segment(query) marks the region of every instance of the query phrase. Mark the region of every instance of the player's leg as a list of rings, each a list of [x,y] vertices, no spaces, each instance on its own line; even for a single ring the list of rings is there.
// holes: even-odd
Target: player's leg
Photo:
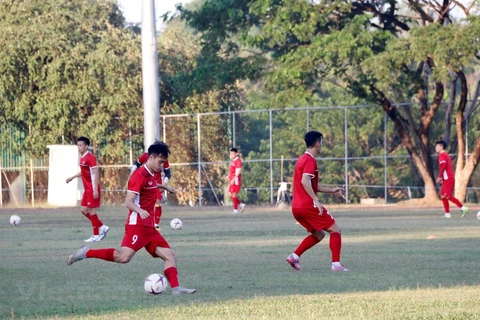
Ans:
[[[132,259],[136,252],[136,251],[130,248],[126,247],[122,247],[118,250],[114,248],[91,249],[85,245],[68,257],[67,264],[70,265],[80,260],[92,258],[99,259],[111,262],[122,263],[128,263]]]
[[[234,186],[230,186],[229,191],[229,197],[231,198],[233,205],[233,210],[232,214],[234,214],[238,213],[238,206],[240,202],[239,201],[237,197],[237,192],[236,194]]]
[[[342,240],[341,231],[337,224],[335,223],[326,230],[330,235],[329,247],[331,251],[332,257],[332,264],[331,271],[349,271],[340,261],[340,256],[342,244]]]
[[[238,194],[240,193],[241,187],[241,181],[239,181],[238,185],[236,187],[237,198],[238,204],[238,209],[240,213],[243,213],[245,209],[245,203],[244,203],[239,199]]]
[[[160,220],[162,212],[161,199],[157,198],[155,205],[154,214],[154,221],[155,227],[158,231],[160,228],[159,223],[160,225]]]
[[[314,225],[311,222],[310,215],[318,215],[318,210],[311,210],[313,211],[306,209],[305,210],[299,209],[293,209],[292,211],[293,215],[297,222],[305,228],[310,234],[306,236],[292,254],[287,257],[287,261],[293,268],[297,270],[301,270],[300,261],[300,257],[303,253],[311,248],[317,244],[323,239],[325,235],[321,228],[316,229]]]
[[[447,198],[443,195],[441,195],[441,198],[445,213],[444,214],[445,218],[451,218],[451,216],[449,208],[449,202]]]
[[[447,180],[444,180],[440,191],[441,200],[444,207],[445,213],[445,218],[451,218],[450,210],[449,205],[449,198],[452,196],[454,184],[451,179]]]
[[[158,257],[165,261],[164,268],[164,274],[168,281],[172,290],[173,295],[185,294],[189,293],[192,294],[196,292],[196,289],[191,289],[185,288],[180,286],[178,278],[177,261],[176,256],[174,252],[170,247],[168,243],[158,231],[156,234],[150,234],[150,242],[145,248],[154,258]]]

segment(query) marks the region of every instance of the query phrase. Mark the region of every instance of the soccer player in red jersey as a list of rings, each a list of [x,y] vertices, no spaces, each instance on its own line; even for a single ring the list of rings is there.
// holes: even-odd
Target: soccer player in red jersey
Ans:
[[[465,206],[457,199],[452,195],[455,184],[455,177],[451,158],[445,150],[446,146],[446,142],[442,140],[435,143],[435,150],[438,155],[439,169],[439,174],[436,180],[437,184],[442,184],[440,194],[445,211],[445,218],[451,218],[450,210],[449,205],[449,201],[451,201],[459,207],[462,213],[461,218],[465,217],[469,209]]]
[[[156,229],[159,229],[160,220],[162,213],[162,209],[161,204],[163,196],[162,195],[162,191],[159,189],[157,189],[157,199],[155,205],[154,220]],[[164,163],[163,171],[165,174],[165,176],[162,183],[162,178],[161,173],[156,173],[157,183],[167,185],[171,176],[170,168],[168,160]],[[146,163],[149,157],[148,152],[145,152],[137,159],[131,168],[131,175],[140,167]],[[160,144],[160,141],[155,142]]]
[[[238,193],[240,192],[242,179],[241,170],[242,172],[242,162],[239,156],[237,147],[230,150],[230,166],[228,179],[229,181],[229,196],[232,200],[233,204],[233,210],[232,214],[237,214],[239,209],[242,213],[245,208],[245,204],[240,201],[238,197]]]
[[[310,233],[300,244],[292,254],[287,257],[287,261],[295,270],[301,270],[299,257],[306,251],[321,241],[325,235],[325,231],[330,234],[330,242],[329,246],[332,254],[332,260],[331,271],[349,271],[340,261],[341,243],[342,245],[341,232],[334,219],[327,210],[320,202],[317,196],[317,192],[336,194],[341,194],[343,188],[330,188],[323,186],[318,183],[318,170],[316,158],[321,152],[323,135],[319,132],[315,131],[311,131],[306,133],[304,138],[307,148],[305,153],[299,157],[295,165],[293,183],[293,191],[292,212],[295,219]]]
[[[96,208],[100,207],[101,198],[101,194],[99,180],[99,172],[95,156],[92,155],[88,150],[91,141],[85,137],[79,137],[77,140],[77,144],[78,150],[81,156],[80,161],[80,166],[81,172],[65,180],[67,184],[75,178],[81,177],[84,187],[84,192],[81,204],[81,213],[90,220],[94,234],[84,242],[97,242],[102,240],[106,235],[109,230],[109,227],[103,224],[96,213]]]
[[[148,149],[149,158],[145,165],[135,171],[129,180],[125,205],[129,210],[125,228],[125,234],[120,249],[109,248],[101,249],[91,249],[85,245],[68,257],[67,265],[70,265],[80,260],[85,259],[94,258],[117,263],[128,263],[134,256],[139,249],[145,248],[150,255],[155,258],[160,258],[164,260],[164,273],[172,289],[172,294],[177,295],[191,293],[195,293],[196,289],[187,289],[179,285],[178,274],[175,254],[163,236],[155,229],[153,217],[158,188],[171,192],[175,192],[175,189],[167,185],[157,184],[156,173],[160,172],[170,153],[168,146],[163,143],[156,143],[151,145]]]

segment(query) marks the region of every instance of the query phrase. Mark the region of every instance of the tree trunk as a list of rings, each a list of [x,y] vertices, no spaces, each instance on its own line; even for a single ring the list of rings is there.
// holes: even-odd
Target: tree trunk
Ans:
[[[475,170],[478,164],[480,157],[480,135],[476,141],[475,145],[466,162],[465,167],[461,171],[456,173],[455,197],[461,201],[465,200],[468,183],[470,180],[471,176]]]
[[[434,200],[438,199],[433,173],[429,169],[427,163],[430,161],[424,161],[419,155],[415,149],[415,147],[410,137],[409,132],[402,123],[402,118],[395,106],[393,106],[383,93],[372,85],[370,89],[377,98],[379,102],[389,117],[393,121],[396,130],[402,142],[402,144],[407,150],[411,157],[413,163],[417,169],[419,174],[424,182],[425,188],[425,199]],[[431,158],[429,154],[426,156],[430,158],[431,163]],[[403,119],[404,123],[405,119]]]

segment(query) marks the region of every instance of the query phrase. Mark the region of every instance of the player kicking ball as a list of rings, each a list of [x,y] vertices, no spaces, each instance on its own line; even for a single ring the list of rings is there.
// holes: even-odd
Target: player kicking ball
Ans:
[[[300,257],[303,253],[317,244],[324,238],[326,232],[330,233],[330,241],[329,245],[332,256],[332,260],[331,271],[349,271],[340,261],[341,245],[342,241],[340,230],[335,221],[326,208],[322,206],[317,196],[318,192],[334,194],[341,194],[343,188],[330,188],[323,186],[318,183],[318,170],[316,158],[321,153],[323,136],[321,132],[311,131],[306,133],[304,138],[307,148],[304,154],[299,157],[295,165],[293,183],[293,190],[292,213],[297,222],[303,226],[310,234],[303,240],[293,253],[287,257],[287,262],[296,270],[301,270],[300,261]]]
[[[169,186],[158,184],[156,178],[155,174],[161,171],[170,153],[169,147],[163,143],[155,143],[148,148],[148,153],[149,157],[147,163],[133,173],[128,182],[128,187],[125,205],[129,210],[125,228],[125,234],[120,249],[109,248],[101,249],[91,249],[87,246],[83,246],[78,250],[68,257],[67,265],[70,265],[80,260],[94,258],[117,263],[128,263],[139,249],[144,248],[155,258],[160,258],[164,260],[164,274],[168,280],[172,289],[172,295],[189,294],[193,294],[197,290],[181,287],[179,284],[175,253],[161,234],[154,228],[154,213],[158,187],[172,193],[176,190]]]

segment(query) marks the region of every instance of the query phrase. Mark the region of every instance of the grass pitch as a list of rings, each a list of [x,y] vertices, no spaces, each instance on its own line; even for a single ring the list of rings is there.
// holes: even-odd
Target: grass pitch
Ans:
[[[67,256],[80,247],[90,235],[89,223],[77,209],[0,210],[0,318],[156,319],[311,319],[322,317],[341,319],[480,319],[480,222],[473,213],[461,220],[459,212],[450,219],[443,219],[442,210],[382,207],[374,211],[354,208],[336,208],[330,210],[343,230],[342,262],[352,271],[348,273],[334,273],[330,271],[330,255],[328,237],[301,257],[302,271],[295,271],[284,260],[307,234],[294,220],[289,211],[275,211],[268,209],[246,210],[245,214],[231,215],[229,208],[195,209],[165,207],[161,224],[162,232],[177,254],[180,284],[198,289],[195,295],[173,297],[168,290],[161,296],[150,296],[143,291],[143,281],[150,273],[163,273],[163,261],[151,258],[144,250],[139,251],[130,263],[121,265],[93,259],[80,261],[71,266],[66,265]],[[126,209],[122,207],[106,207],[99,210],[100,219],[111,228],[107,238],[91,247],[119,247],[123,235]],[[181,231],[171,230],[167,223],[174,217],[182,219],[184,225]],[[19,214],[23,221],[18,227],[11,226],[8,221],[11,214]]]

